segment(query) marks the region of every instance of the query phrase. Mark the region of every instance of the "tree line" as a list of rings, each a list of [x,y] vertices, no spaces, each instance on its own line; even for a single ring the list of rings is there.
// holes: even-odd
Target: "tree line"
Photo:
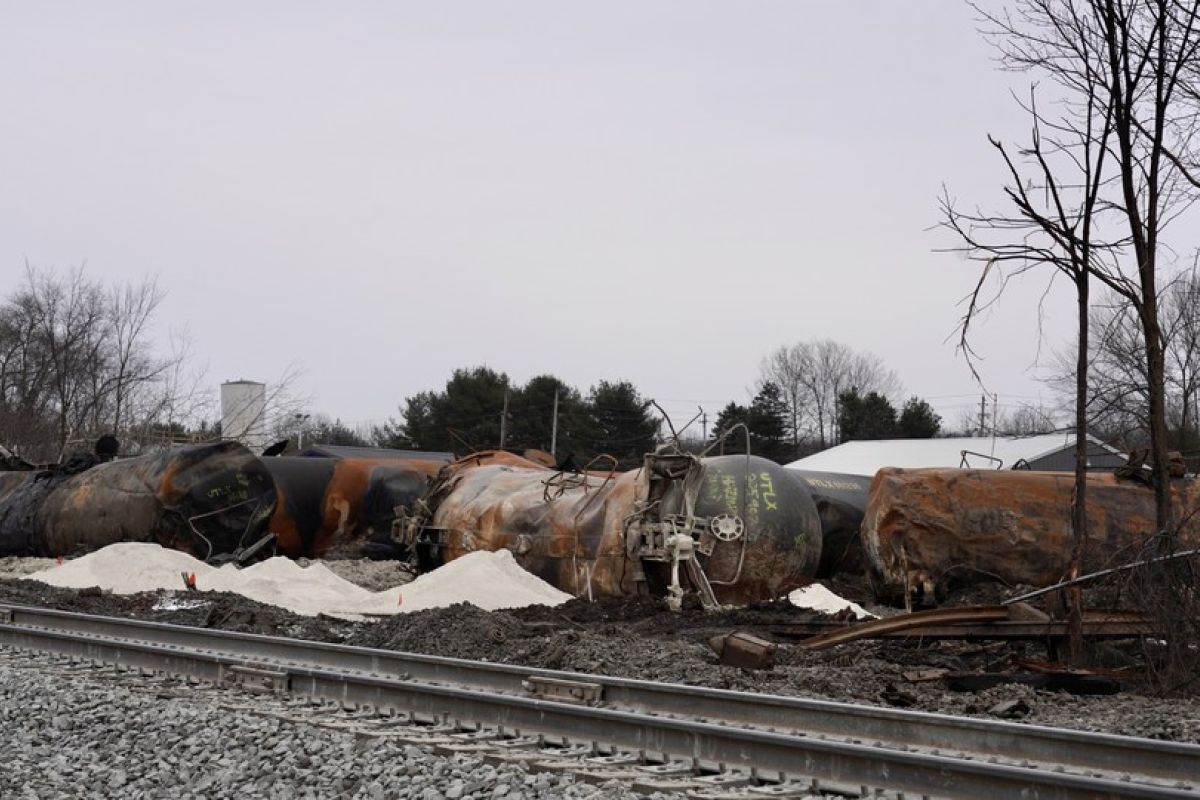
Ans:
[[[421,391],[405,400],[399,417],[376,430],[374,439],[382,446],[461,453],[498,448],[517,450],[534,449],[552,453],[559,462],[582,466],[602,453],[615,457],[623,469],[639,465],[644,454],[655,449],[659,432],[659,419],[651,409],[651,401],[641,396],[631,382],[601,380],[584,393],[551,375],[538,375],[522,385],[514,384],[505,373],[483,366],[456,369],[442,391]]]
[[[719,436],[737,423],[744,423],[747,435],[727,437],[721,445],[724,452],[744,452],[748,442],[753,453],[785,463],[845,441],[896,438],[930,438],[941,433],[941,418],[923,398],[910,397],[898,412],[891,398],[900,395],[901,381],[875,354],[860,352],[830,338],[778,347],[761,361],[758,389],[748,405],[731,402],[718,413],[712,435]]]
[[[27,267],[22,282],[0,302],[0,445],[33,462],[51,462],[107,433],[120,433],[127,448],[169,436],[196,422],[203,399],[199,390],[200,377],[188,367],[187,342],[175,337],[168,352],[162,353],[152,345],[156,313],[164,295],[154,278],[135,283],[102,282],[91,278],[82,267],[65,273]]]

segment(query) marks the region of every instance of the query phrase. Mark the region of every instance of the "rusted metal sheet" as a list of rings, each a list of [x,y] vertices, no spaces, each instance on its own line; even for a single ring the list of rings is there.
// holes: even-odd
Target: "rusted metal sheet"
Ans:
[[[394,558],[408,555],[390,538],[397,507],[407,508],[426,494],[429,480],[442,466],[439,462],[428,460],[298,457],[274,457],[262,459],[275,481],[277,498],[268,529],[277,536],[276,546],[279,553],[292,557],[314,557],[325,556]]]
[[[59,555],[94,550],[119,541],[151,541],[205,558],[247,547],[261,535],[274,503],[274,486],[261,461],[240,444],[225,442],[177,448],[139,457],[98,464],[75,474],[44,471],[21,483],[0,501],[0,554]]]
[[[887,618],[839,626],[825,632],[808,636],[797,644],[804,649],[819,650],[862,639],[893,638],[989,640],[1026,639],[1065,639],[1068,634],[1068,625],[1065,621],[1048,619],[1036,621],[1020,618],[1011,606],[983,606],[952,607],[914,612]],[[1152,633],[1153,629],[1145,616],[1135,612],[1100,610],[1085,610],[1083,618],[1083,632],[1090,637],[1129,637]],[[770,631],[782,635],[802,635],[813,631],[804,624],[793,626],[774,626]]]
[[[810,494],[816,506],[820,519],[823,540],[821,557],[816,576],[819,580],[841,573],[862,574],[866,565],[859,534],[866,507],[871,480],[870,476],[788,469],[788,473],[797,479]]]
[[[748,669],[769,669],[773,668],[777,645],[747,632],[736,631],[727,634],[711,637],[708,641],[708,645],[717,655],[721,664]]]
[[[881,599],[896,600],[907,596],[929,603],[949,588],[990,580],[1041,587],[1055,583],[1065,575],[1070,551],[1073,474],[1014,471],[887,468],[879,471],[873,481],[862,528],[863,543],[876,592]],[[1110,474],[1089,474],[1087,504],[1089,533],[1083,567],[1085,572],[1138,558],[1146,541],[1155,531],[1153,491],[1142,483],[1120,479]],[[1200,482],[1178,478],[1171,483],[1177,507],[1190,510],[1200,509]],[[1193,547],[1200,539],[1200,514],[1187,514],[1179,543]]]
[[[438,533],[442,558],[449,560],[475,550],[510,549],[525,568],[563,590],[582,597],[609,596],[667,592],[683,563],[694,589],[705,583],[719,602],[737,604],[773,599],[812,580],[820,554],[820,525],[812,499],[779,465],[756,457],[728,456],[700,460],[685,456],[648,456],[645,467],[628,473],[562,473],[506,453],[480,453],[444,468],[429,500],[433,515],[427,528]]]

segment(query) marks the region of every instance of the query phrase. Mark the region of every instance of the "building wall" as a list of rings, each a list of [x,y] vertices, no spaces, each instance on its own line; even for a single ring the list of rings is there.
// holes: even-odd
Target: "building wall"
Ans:
[[[1074,446],[1071,445],[1030,462],[1030,469],[1037,471],[1058,471],[1071,472],[1075,470],[1074,453]],[[1103,471],[1110,472],[1126,463],[1126,457],[1121,454],[1115,454],[1091,442],[1089,449],[1089,471]]]

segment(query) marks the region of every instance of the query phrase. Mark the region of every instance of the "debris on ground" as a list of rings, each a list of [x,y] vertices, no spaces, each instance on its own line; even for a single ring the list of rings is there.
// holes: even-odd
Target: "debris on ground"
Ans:
[[[820,583],[814,583],[797,589],[788,594],[788,601],[795,606],[832,615],[848,610],[857,619],[877,618],[877,616],[856,603],[838,595]]]
[[[752,634],[740,631],[713,637],[708,640],[709,647],[718,655],[721,664],[750,669],[770,669],[774,664],[776,645]]]

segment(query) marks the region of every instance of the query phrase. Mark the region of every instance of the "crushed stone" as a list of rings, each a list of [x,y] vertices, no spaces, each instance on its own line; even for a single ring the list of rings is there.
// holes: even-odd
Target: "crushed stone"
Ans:
[[[152,608],[168,593],[154,592],[125,596],[59,588],[29,580],[0,580],[0,602],[14,603],[228,630],[492,661],[519,665],[746,691],[910,708],[917,710],[991,718],[990,710],[1005,700],[1020,699],[1031,709],[1019,722],[1200,743],[1200,693],[1158,697],[1131,673],[1121,694],[1110,696],[1073,696],[1010,683],[975,693],[950,691],[942,681],[910,682],[904,674],[914,669],[943,668],[958,671],[998,671],[1024,659],[1046,659],[1044,647],[1020,642],[1003,648],[961,641],[859,641],[822,651],[805,651],[777,631],[814,615],[784,601],[713,613],[695,609],[669,613],[660,597],[603,598],[591,603],[577,598],[557,607],[535,606],[490,613],[466,604],[396,615],[373,622],[349,622],[324,616],[304,617],[227,592],[173,592],[176,601],[208,600],[203,606],[169,611]],[[706,642],[713,635],[745,630],[779,645],[773,669],[749,670],[720,664]],[[1137,656],[1137,641],[1105,645]]]

